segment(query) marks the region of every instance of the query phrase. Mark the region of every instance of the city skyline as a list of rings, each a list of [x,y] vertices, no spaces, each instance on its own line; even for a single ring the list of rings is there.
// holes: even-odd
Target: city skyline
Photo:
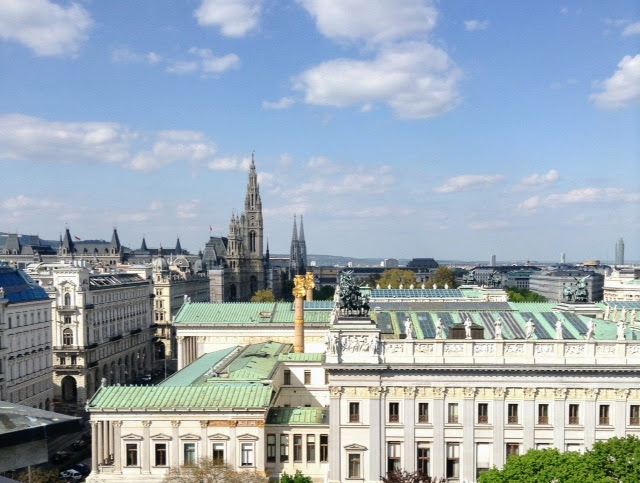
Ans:
[[[175,243],[176,237],[194,254],[210,235],[227,236],[231,212],[242,212],[248,165],[254,150],[264,209],[265,231],[272,253],[287,253],[294,214],[304,215],[308,253],[352,256],[483,260],[492,252],[500,259],[556,260],[562,250],[570,261],[589,259],[615,260],[615,240],[624,236],[627,261],[640,259],[640,155],[637,136],[640,93],[640,15],[628,2],[589,3],[544,1],[529,5],[510,2],[458,2],[452,4],[407,0],[400,9],[394,1],[311,1],[210,0],[183,2],[60,2],[36,0],[0,4],[0,60],[5,67],[0,83],[0,161],[3,165],[0,231],[38,234],[53,239],[67,225],[78,238],[107,238],[116,225],[125,245],[136,249],[144,235],[150,247]]]

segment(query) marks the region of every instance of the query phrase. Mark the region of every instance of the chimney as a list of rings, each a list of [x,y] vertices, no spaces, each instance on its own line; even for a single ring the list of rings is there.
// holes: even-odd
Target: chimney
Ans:
[[[296,275],[294,279],[294,285],[293,294],[295,299],[294,304],[294,353],[304,353],[304,301],[307,291],[305,281],[305,277],[301,275]]]

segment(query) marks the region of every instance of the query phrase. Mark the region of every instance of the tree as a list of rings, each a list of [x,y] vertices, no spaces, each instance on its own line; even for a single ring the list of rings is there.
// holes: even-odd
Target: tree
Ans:
[[[312,483],[312,477],[304,476],[300,470],[296,470],[296,474],[292,476],[284,472],[280,480],[280,483]]]
[[[335,288],[329,285],[324,285],[318,290],[314,290],[313,295],[314,300],[332,300],[335,292]]]
[[[443,483],[447,480],[443,478],[433,478],[424,474],[423,472],[419,470],[415,472],[409,472],[405,470],[397,470],[395,471],[391,471],[385,476],[381,478],[383,483]]]
[[[16,480],[22,483],[56,483],[60,481],[59,474],[55,471],[47,471],[42,468],[32,468],[29,470],[24,470]]]
[[[640,440],[633,435],[626,438],[613,438],[606,441],[594,443],[593,449],[582,454],[575,452],[560,453],[557,449],[531,450],[521,456],[510,456],[501,471],[495,468],[481,474],[479,479],[480,483],[548,483],[553,481],[567,483],[599,483],[613,482],[640,483]]]
[[[450,290],[457,287],[454,275],[452,270],[444,266],[440,266],[435,272],[429,279],[429,284],[431,285],[435,284],[438,289],[444,289],[446,284]]]
[[[251,298],[251,302],[275,302],[275,297],[272,291],[267,289],[263,290],[260,290],[255,293]]]
[[[546,302],[547,300],[544,296],[526,289],[510,288],[506,289],[508,296],[509,301],[514,302]]]
[[[409,270],[392,269],[388,270],[385,270],[380,278],[377,282],[381,288],[386,289],[390,284],[392,289],[397,289],[401,285],[408,289],[410,285],[416,283],[416,277],[414,272]]]
[[[241,472],[234,470],[231,466],[219,463],[210,458],[202,458],[195,464],[183,465],[179,467],[174,467],[170,468],[162,483],[267,483],[268,479],[251,471]]]

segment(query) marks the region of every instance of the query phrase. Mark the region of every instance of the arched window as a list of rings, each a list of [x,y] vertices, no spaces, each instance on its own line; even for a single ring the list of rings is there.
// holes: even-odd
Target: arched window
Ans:
[[[70,306],[71,304],[71,296],[69,293],[65,293],[64,296],[64,305],[66,306]]]
[[[63,345],[73,345],[73,331],[70,329],[64,329],[63,332]]]
[[[251,231],[249,234],[249,247],[251,252],[255,252],[256,250],[256,233],[255,231]]]

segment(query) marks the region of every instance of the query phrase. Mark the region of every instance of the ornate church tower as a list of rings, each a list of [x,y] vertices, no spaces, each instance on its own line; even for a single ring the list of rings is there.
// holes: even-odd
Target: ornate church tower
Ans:
[[[296,215],[294,213],[293,230],[290,248],[289,275],[289,279],[292,280],[296,275],[300,274],[299,267],[300,251],[300,247],[298,237],[298,232],[296,219]]]
[[[300,225],[298,241],[299,245],[299,274],[306,274],[307,266],[307,251],[305,237],[304,233],[303,218],[303,214],[300,217]]]

